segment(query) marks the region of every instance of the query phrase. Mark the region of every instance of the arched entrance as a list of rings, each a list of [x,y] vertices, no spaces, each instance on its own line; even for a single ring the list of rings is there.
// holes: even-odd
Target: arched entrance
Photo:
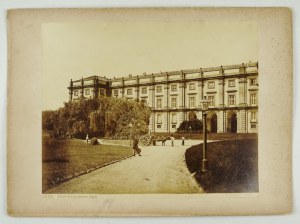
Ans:
[[[217,116],[215,112],[211,112],[207,114],[207,129],[209,133],[217,133]]]
[[[230,133],[237,133],[237,114],[234,112],[228,114],[227,125],[227,132]]]
[[[211,119],[211,133],[217,133],[217,115],[215,114],[214,113]]]
[[[195,112],[194,111],[190,111],[188,114],[188,119],[189,121],[197,119],[197,116]]]

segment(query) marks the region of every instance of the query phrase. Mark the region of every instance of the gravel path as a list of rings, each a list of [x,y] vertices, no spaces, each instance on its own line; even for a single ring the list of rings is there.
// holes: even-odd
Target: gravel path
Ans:
[[[198,185],[187,169],[184,156],[186,149],[192,145],[199,144],[201,141],[187,140],[185,146],[181,146],[181,140],[175,140],[175,147],[170,146],[170,141],[167,141],[166,146],[156,146],[142,147],[142,156],[136,156],[94,171],[90,173],[64,183],[57,187],[50,189],[45,193],[75,193],[80,194],[84,193],[93,194],[114,194],[118,193],[123,194],[138,193],[136,194],[151,193],[202,193],[203,191]]]

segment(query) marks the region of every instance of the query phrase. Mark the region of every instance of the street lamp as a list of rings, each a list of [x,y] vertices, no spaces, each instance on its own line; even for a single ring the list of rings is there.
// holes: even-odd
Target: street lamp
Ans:
[[[207,170],[207,136],[206,119],[207,114],[206,112],[208,108],[209,100],[208,101],[205,95],[204,97],[201,101],[202,108],[203,124],[203,150],[202,167],[202,172],[206,172]]]
[[[131,137],[132,133],[132,127],[133,127],[132,123],[129,123],[130,133],[130,146],[132,146],[132,141],[131,143],[132,139],[132,135]]]

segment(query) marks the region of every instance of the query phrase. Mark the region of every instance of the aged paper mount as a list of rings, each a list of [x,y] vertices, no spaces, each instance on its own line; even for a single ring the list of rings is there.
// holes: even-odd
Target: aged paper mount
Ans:
[[[292,211],[291,148],[292,128],[292,15],[290,10],[286,8],[162,8],[158,9],[48,9],[12,10],[8,12],[8,97],[7,146],[8,204],[8,214],[15,216],[183,216],[206,215],[243,215],[276,214],[288,213]],[[177,22],[240,22],[251,21],[257,23],[258,29],[258,56],[260,77],[259,108],[258,162],[259,174],[259,192],[255,193],[213,194],[123,194],[116,195],[110,194],[95,195],[63,194],[52,195],[42,194],[41,135],[42,88],[43,70],[43,55],[41,31],[42,23],[98,23],[103,21],[150,22],[168,21]]]

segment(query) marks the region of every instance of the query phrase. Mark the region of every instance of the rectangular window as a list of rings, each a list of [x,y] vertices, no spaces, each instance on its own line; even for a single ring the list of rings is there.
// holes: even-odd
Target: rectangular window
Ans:
[[[105,90],[104,89],[100,89],[100,95],[104,96],[105,94]]]
[[[171,90],[172,92],[177,91],[177,84],[172,84],[171,86]]]
[[[74,96],[78,96],[78,90],[75,90],[74,92]]]
[[[142,94],[147,94],[147,87],[142,87]]]
[[[210,89],[214,89],[215,87],[215,82],[214,81],[210,81],[209,83],[208,81],[208,88]]]
[[[250,96],[250,104],[251,106],[255,106],[256,104],[256,93],[251,93]]]
[[[235,80],[233,79],[234,80],[229,80],[228,83],[229,88],[230,87],[234,87],[235,85]]]
[[[172,114],[171,117],[171,122],[172,124],[177,123],[177,118],[176,114]]]
[[[229,95],[229,106],[235,106],[235,95]]]
[[[162,107],[162,99],[157,99],[157,109],[161,109]]]
[[[256,112],[251,112],[251,122],[256,122]]]
[[[131,89],[127,89],[127,95],[132,95],[132,89],[130,88]]]
[[[90,89],[85,89],[85,95],[90,95]]]
[[[161,93],[162,91],[162,86],[158,86],[157,85],[156,90],[157,93]]]
[[[118,96],[118,90],[114,90],[114,95],[117,96]]]
[[[257,85],[257,79],[255,78],[251,78],[249,79],[250,81],[250,85]]]
[[[190,108],[194,108],[195,106],[195,97],[193,96],[194,97],[189,97],[189,106]]]
[[[174,97],[172,98],[171,99],[171,108],[174,109],[177,107],[177,99],[178,98]]]
[[[157,114],[157,124],[162,124],[162,115],[161,114]]]
[[[172,125],[172,129],[176,129],[176,125]]]
[[[256,123],[251,123],[251,129],[256,129],[257,126]]]
[[[161,124],[157,124],[157,128],[160,129],[161,128]]]
[[[195,90],[195,83],[190,83],[189,86],[189,90]]]
[[[213,96],[208,96],[209,105],[210,107],[214,107],[215,105],[215,97]]]

